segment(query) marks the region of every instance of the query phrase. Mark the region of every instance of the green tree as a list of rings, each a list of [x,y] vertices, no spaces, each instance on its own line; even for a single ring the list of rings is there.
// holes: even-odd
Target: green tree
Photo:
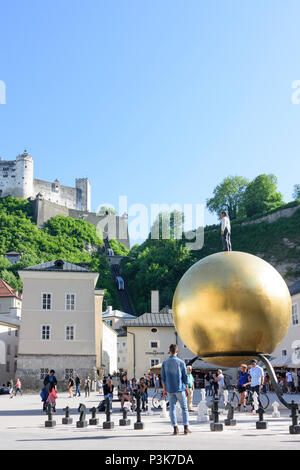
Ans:
[[[247,187],[244,194],[244,204],[246,212],[247,217],[263,214],[271,210],[278,208],[284,204],[282,194],[277,191],[277,185],[278,181],[276,176],[273,174],[265,175],[267,174],[261,174],[254,179]]]
[[[206,201],[206,205],[210,212],[215,213],[219,216],[222,210],[227,210],[229,217],[232,219],[243,217],[245,214],[244,201],[243,197],[246,189],[249,183],[247,179],[243,177],[239,176],[228,176],[215,188],[213,192],[214,196]]]
[[[293,190],[293,198],[296,200],[300,200],[300,184],[295,184]]]

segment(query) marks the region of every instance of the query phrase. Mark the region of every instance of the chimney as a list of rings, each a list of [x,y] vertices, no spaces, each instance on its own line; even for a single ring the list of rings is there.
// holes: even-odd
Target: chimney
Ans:
[[[157,290],[152,290],[151,293],[151,313],[157,313],[160,311],[159,306],[159,291]]]
[[[112,306],[108,306],[107,309],[108,314],[111,315],[112,313]]]

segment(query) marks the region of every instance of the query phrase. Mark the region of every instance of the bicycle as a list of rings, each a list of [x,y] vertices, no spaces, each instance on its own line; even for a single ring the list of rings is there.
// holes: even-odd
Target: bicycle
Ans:
[[[240,394],[237,388],[234,387],[228,401],[236,407],[238,407],[240,403]],[[270,402],[267,393],[260,391],[259,396],[259,397],[262,407],[264,410],[268,408]],[[245,402],[247,406],[249,406],[253,407],[254,400],[253,395],[254,392],[250,389],[245,389],[246,393]]]

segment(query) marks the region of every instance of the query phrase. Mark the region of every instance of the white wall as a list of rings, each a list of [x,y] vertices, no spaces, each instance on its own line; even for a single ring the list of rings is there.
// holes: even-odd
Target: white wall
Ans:
[[[107,325],[105,321],[103,321],[103,327],[102,350],[102,362],[105,366],[105,374],[109,373],[110,374],[117,371],[118,367],[117,360],[117,333],[111,328]]]

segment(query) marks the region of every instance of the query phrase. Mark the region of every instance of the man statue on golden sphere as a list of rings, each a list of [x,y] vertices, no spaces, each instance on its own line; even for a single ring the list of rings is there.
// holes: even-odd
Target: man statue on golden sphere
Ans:
[[[271,354],[285,337],[291,321],[291,298],[287,285],[277,270],[268,263],[260,258],[243,252],[227,251],[209,256],[194,264],[183,276],[177,286],[173,301],[173,314],[176,329],[182,341],[196,356],[204,358],[208,362],[222,366],[235,367],[259,354]]]

